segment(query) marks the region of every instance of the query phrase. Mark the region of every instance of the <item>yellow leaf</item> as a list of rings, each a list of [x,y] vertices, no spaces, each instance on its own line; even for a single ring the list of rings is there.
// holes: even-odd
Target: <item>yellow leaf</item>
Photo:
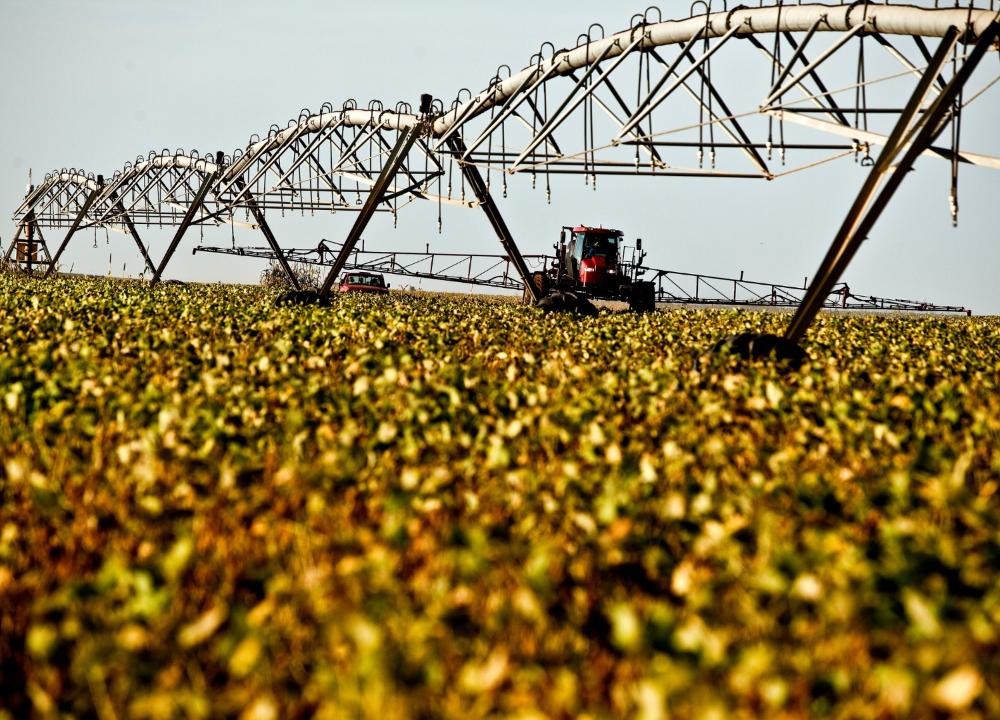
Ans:
[[[930,698],[935,707],[952,712],[959,712],[965,710],[972,704],[982,691],[983,687],[983,680],[977,669],[970,665],[964,665],[952,671],[936,684],[931,691]]]
[[[225,621],[228,616],[228,608],[224,605],[216,605],[204,613],[193,622],[181,628],[178,634],[178,643],[183,647],[192,647],[202,643],[211,637]]]

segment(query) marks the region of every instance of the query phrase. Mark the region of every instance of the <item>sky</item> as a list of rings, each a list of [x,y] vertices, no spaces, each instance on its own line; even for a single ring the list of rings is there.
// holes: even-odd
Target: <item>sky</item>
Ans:
[[[5,246],[15,229],[10,217],[23,197],[29,167],[38,181],[47,172],[69,166],[108,176],[138,155],[165,148],[231,152],[256,134],[329,100],[337,108],[347,99],[413,102],[425,91],[450,100],[462,86],[478,93],[503,62],[519,70],[546,40],[567,48],[596,21],[611,33],[628,27],[630,16],[646,7],[590,0],[492,3],[439,0],[424,3],[291,0],[279,3],[256,0],[0,0],[0,209],[4,209],[0,235]],[[497,201],[525,254],[549,252],[562,225],[581,223],[621,228],[628,238],[642,237],[652,267],[784,283],[795,284],[813,275],[865,176],[856,164],[847,160],[774,182],[697,179],[603,179],[596,193],[575,176],[558,180],[551,205],[521,177],[512,182],[510,197]],[[977,314],[1000,314],[1000,227],[997,220],[1000,171],[963,166],[960,174],[961,212],[959,228],[953,229],[948,209],[949,164],[922,158],[843,277],[857,293],[969,306]],[[501,252],[487,221],[479,211],[445,207],[443,233],[437,233],[437,208],[429,203],[401,214],[396,230],[389,217],[376,217],[365,234],[366,247],[378,249]],[[166,274],[182,280],[254,282],[263,267],[259,261],[189,253],[196,243],[229,244],[229,228],[190,234]],[[141,268],[135,250],[117,235],[106,248],[104,236],[75,238],[62,263],[80,271],[135,275]],[[962,135],[969,150],[1000,156],[1000,87],[995,87],[966,117]],[[342,215],[271,222],[282,245],[301,248],[346,235],[351,219]],[[689,2],[662,3],[664,17],[689,15]],[[169,238],[163,232],[142,232],[158,257]],[[260,235],[240,230],[237,244],[263,245]],[[984,62],[998,64],[995,53]]]

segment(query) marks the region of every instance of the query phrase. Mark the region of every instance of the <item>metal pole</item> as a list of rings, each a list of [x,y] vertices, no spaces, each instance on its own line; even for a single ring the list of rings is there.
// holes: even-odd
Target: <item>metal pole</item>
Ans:
[[[399,169],[403,164],[409,151],[419,136],[423,133],[425,128],[423,123],[418,123],[402,133],[391,151],[364,204],[320,290],[320,297],[328,297],[336,278],[344,268],[351,253],[374,214],[386,191]]]
[[[981,59],[1000,35],[1000,23],[994,22],[983,32],[966,61],[936,99],[929,110],[923,114],[914,129],[919,129],[903,157],[893,170],[892,163],[905,143],[908,126],[917,115],[924,97],[943,66],[959,34],[958,29],[952,26],[946,34],[891,135],[821,265],[814,280],[784,336],[794,342],[800,341],[836,282],[877,220],[919,155],[933,142],[943,129],[952,104]],[[891,171],[886,184],[878,197],[874,197],[882,178]]]
[[[97,176],[97,186],[90,192],[81,209],[75,218],[67,234],[52,258],[45,276],[47,277],[53,274],[56,266],[61,256],[73,235],[77,232],[84,220],[91,207],[103,188],[104,179],[102,175]]]
[[[298,279],[292,270],[285,256],[256,201],[252,193],[246,193],[246,204],[276,257],[285,275],[296,291],[300,291],[301,287]],[[241,196],[244,194],[245,186],[242,179],[238,178],[235,182]]]
[[[212,188],[221,170],[224,156],[221,151],[217,153],[215,170],[207,174],[192,201],[165,254],[151,279],[151,285],[158,283],[166,266],[172,257],[185,233],[193,222],[196,215],[201,208],[209,192]]]
[[[505,222],[488,189],[476,165],[457,160],[463,175],[473,191],[498,237],[505,251],[512,261],[534,302],[540,300],[540,290],[532,283],[531,274],[514,238]],[[467,150],[460,135],[456,134],[449,138],[447,144],[458,159]]]

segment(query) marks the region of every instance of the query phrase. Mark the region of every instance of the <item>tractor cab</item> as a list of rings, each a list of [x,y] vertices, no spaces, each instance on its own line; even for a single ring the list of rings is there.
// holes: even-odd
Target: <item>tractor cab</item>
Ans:
[[[571,277],[585,288],[595,289],[619,283],[619,255],[623,234],[620,230],[579,226],[563,228],[559,250],[561,263]]]

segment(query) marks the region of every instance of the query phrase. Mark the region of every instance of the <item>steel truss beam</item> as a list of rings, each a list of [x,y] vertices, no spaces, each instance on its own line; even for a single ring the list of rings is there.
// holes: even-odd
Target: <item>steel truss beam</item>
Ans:
[[[394,251],[368,251],[355,247],[343,270],[364,270],[412,278],[427,279],[523,292],[524,287],[508,256],[467,253],[449,253]],[[332,260],[327,257],[339,254],[339,247],[331,247],[323,243],[315,249],[292,248],[283,250],[286,258],[293,262],[330,268]],[[277,260],[277,255],[267,247],[215,247],[199,246],[194,252]],[[527,263],[535,265],[540,270],[545,270],[552,259],[543,255],[523,256]]]
[[[859,4],[829,5],[814,3],[792,6],[751,8],[742,6],[737,9],[677,20],[669,20],[644,26],[649,38],[643,48],[685,43],[698,36],[711,39],[725,36],[733,27],[746,28],[745,33],[758,35],[779,32],[805,32],[821,18],[821,31],[845,33],[859,26],[877,27],[882,34],[933,37],[942,37],[950,26],[964,27],[968,24],[973,35],[980,35],[992,20],[993,12],[979,9],[926,9],[913,6],[869,5],[863,9]],[[554,74],[564,75],[589,65],[604,52],[607,45],[617,46],[606,56],[611,60],[627,47],[632,30],[626,30],[603,39],[585,43],[574,49],[560,51],[548,59],[511,76],[441,116],[434,122],[433,131],[436,135],[448,132],[464,116],[463,123],[489,110],[494,104],[504,102],[521,88],[526,77],[536,78],[554,68]],[[468,113],[469,104],[477,106],[474,112]]]
[[[573,49],[559,51],[502,80],[498,75],[484,91],[434,118],[429,135],[438,138],[434,150],[441,148],[446,139],[488,112],[488,126],[476,135],[462,159],[491,167],[495,153],[473,158],[471,154],[495,133],[502,133],[506,119],[525,120],[515,110],[522,102],[531,105],[533,116],[541,122],[541,131],[532,131],[530,144],[515,151],[510,169],[534,173],[556,164],[579,174],[595,174],[594,169],[610,167],[605,160],[591,159],[574,167],[572,158],[594,154],[593,146],[563,160],[553,134],[583,102],[593,101],[613,116],[607,103],[596,94],[605,87],[626,110],[627,118],[618,122],[616,140],[632,144],[626,137],[675,89],[683,87],[691,94],[684,80],[696,73],[716,103],[728,110],[722,95],[704,72],[709,56],[733,38],[747,38],[754,43],[761,34],[776,33],[786,38],[795,51],[789,63],[780,66],[768,95],[774,100],[809,77],[821,84],[816,69],[851,38],[871,33],[899,59],[887,38],[892,35],[910,36],[922,43],[921,37],[940,37],[948,26],[965,27],[967,37],[975,37],[993,17],[986,9],[924,9],[915,6],[843,4],[839,5],[808,4],[738,9],[635,26],[607,38],[586,40]],[[346,128],[364,129],[340,145],[343,153],[330,172],[339,173],[345,162],[352,162],[369,182],[375,173],[368,173],[356,151],[361,144],[374,140],[381,142],[380,128],[406,129],[417,123],[417,115],[398,109],[385,111],[380,106],[363,110],[351,108],[305,116],[248,147],[245,154],[231,164],[214,196],[222,197],[240,176],[262,212],[270,209],[308,211],[336,208],[345,199],[323,168],[316,151],[328,138]],[[207,160],[165,154],[140,163],[113,182],[134,224],[176,224],[184,214],[150,193],[186,187],[184,173],[166,169],[193,167]],[[675,44],[682,48],[676,60],[630,112],[609,80],[623,58]],[[761,143],[750,142],[751,134],[731,111],[718,115],[709,111],[709,125],[717,124],[734,138],[764,177],[772,177],[756,150]],[[532,98],[547,83],[561,77],[573,78],[577,85],[552,114],[536,105]],[[320,203],[314,183],[301,188],[292,179],[301,168],[316,166],[308,181],[322,180],[335,196]],[[840,34],[832,46],[813,62],[806,59],[804,50],[820,32]],[[434,175],[425,176],[422,186],[411,173],[411,186],[399,191],[413,198],[440,199],[425,190]],[[271,168],[279,168],[280,177],[272,190],[261,193],[252,183]],[[107,193],[99,200],[105,209],[95,224],[105,224],[116,211]],[[698,40],[715,41],[698,59],[692,58],[691,51]],[[39,225],[66,225],[59,217],[47,220],[39,210]],[[244,198],[242,193],[225,201],[230,214]],[[542,142],[553,150],[539,161],[535,153]],[[815,144],[785,143],[782,138],[782,148],[815,148]],[[721,177],[746,177],[750,173],[730,171],[716,174]],[[675,69],[683,56],[692,62],[684,71]],[[847,117],[833,104],[834,116],[844,125]],[[833,97],[822,84],[820,97],[830,103]],[[317,196],[314,200],[291,199],[302,194]],[[612,64],[597,77],[601,62]],[[791,33],[806,34],[799,45]],[[652,139],[646,149],[656,152]],[[166,171],[173,173],[164,187]],[[288,155],[287,171],[280,169]],[[574,74],[584,68],[584,78]]]

